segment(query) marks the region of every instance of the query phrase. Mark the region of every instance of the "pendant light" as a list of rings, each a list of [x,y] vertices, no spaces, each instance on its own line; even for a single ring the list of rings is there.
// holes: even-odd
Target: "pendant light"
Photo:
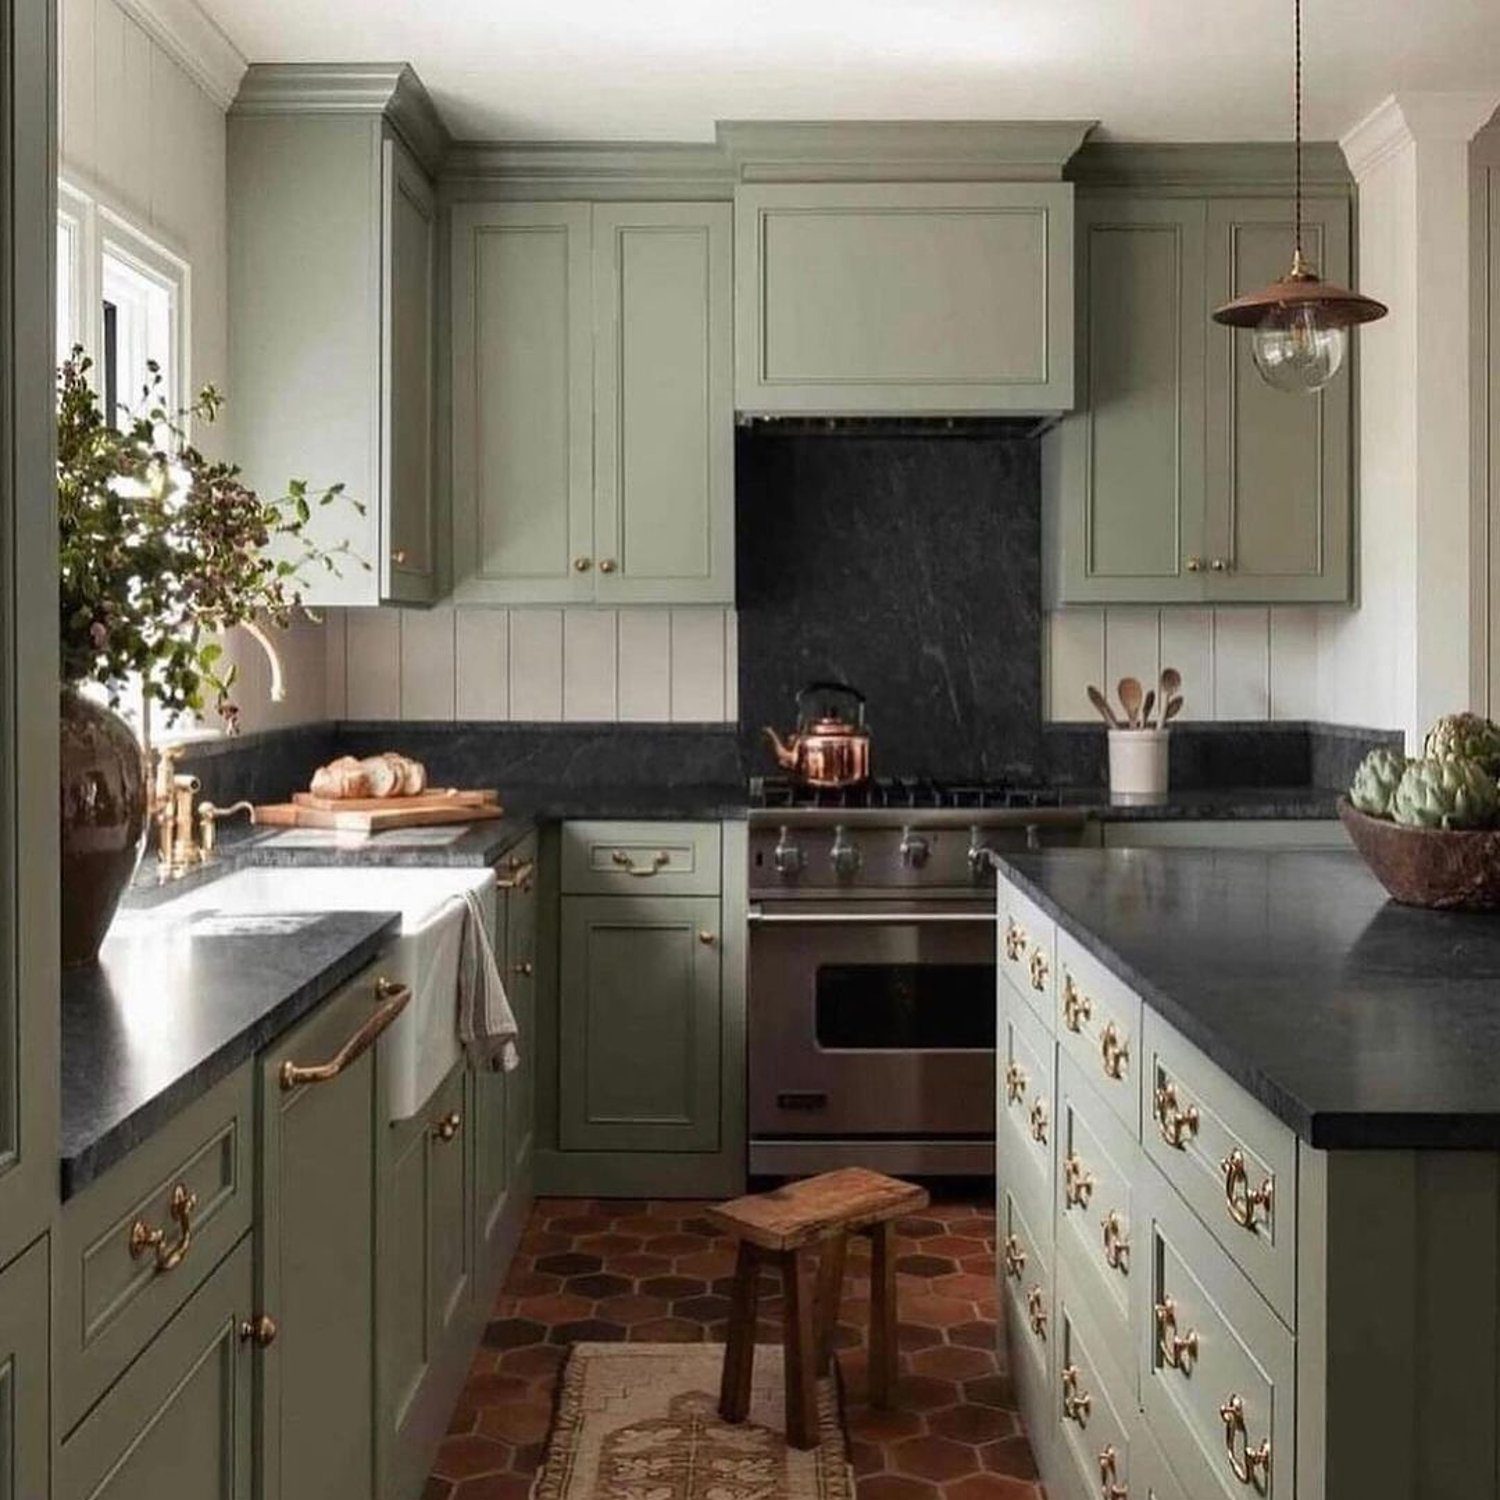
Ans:
[[[1294,0],[1295,80],[1294,84],[1295,216],[1293,260],[1287,276],[1260,290],[1243,295],[1214,310],[1213,319],[1220,324],[1252,329],[1252,353],[1261,376],[1273,387],[1288,392],[1313,392],[1324,386],[1337,372],[1343,360],[1349,327],[1383,318],[1389,309],[1374,299],[1320,279],[1304,254],[1302,174],[1302,53],[1301,0]]]

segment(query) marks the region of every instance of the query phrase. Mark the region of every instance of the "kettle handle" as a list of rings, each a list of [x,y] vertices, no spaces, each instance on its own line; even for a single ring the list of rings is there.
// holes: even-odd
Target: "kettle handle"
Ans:
[[[804,699],[809,695],[816,692],[836,692],[845,694],[855,701],[862,711],[867,701],[865,695],[847,683],[834,680],[821,680],[809,683],[797,692],[795,700],[799,710]]]

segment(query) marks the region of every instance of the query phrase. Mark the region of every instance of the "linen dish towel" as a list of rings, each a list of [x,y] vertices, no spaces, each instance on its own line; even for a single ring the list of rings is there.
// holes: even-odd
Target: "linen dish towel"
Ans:
[[[512,1071],[519,1065],[518,1026],[508,999],[489,935],[484,905],[479,891],[469,890],[461,897],[467,909],[461,940],[458,974],[458,1035],[465,1052],[475,1065],[487,1065],[498,1056],[504,1072]]]

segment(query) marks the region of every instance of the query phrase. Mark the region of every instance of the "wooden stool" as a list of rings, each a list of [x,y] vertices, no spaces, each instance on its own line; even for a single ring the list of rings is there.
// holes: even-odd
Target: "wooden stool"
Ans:
[[[897,1314],[894,1260],[895,1220],[928,1206],[927,1190],[862,1168],[846,1168],[710,1208],[705,1216],[739,1242],[719,1409],[725,1422],[743,1422],[749,1407],[762,1264],[778,1266],[783,1286],[787,1439],[792,1446],[805,1450],[817,1444],[816,1379],[828,1368],[839,1307],[848,1234],[868,1232],[872,1241],[872,1284],[869,1337],[869,1382],[871,1404],[887,1408],[894,1388],[897,1357]],[[815,1286],[811,1268],[813,1250],[821,1250]]]

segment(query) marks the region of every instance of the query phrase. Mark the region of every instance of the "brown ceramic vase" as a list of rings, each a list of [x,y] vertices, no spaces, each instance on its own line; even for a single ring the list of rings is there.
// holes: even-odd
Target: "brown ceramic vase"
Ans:
[[[122,894],[133,877],[141,855],[147,818],[146,777],[142,750],[128,724],[112,710],[66,685],[61,692],[60,731],[61,956],[64,967],[78,967],[95,961]]]

